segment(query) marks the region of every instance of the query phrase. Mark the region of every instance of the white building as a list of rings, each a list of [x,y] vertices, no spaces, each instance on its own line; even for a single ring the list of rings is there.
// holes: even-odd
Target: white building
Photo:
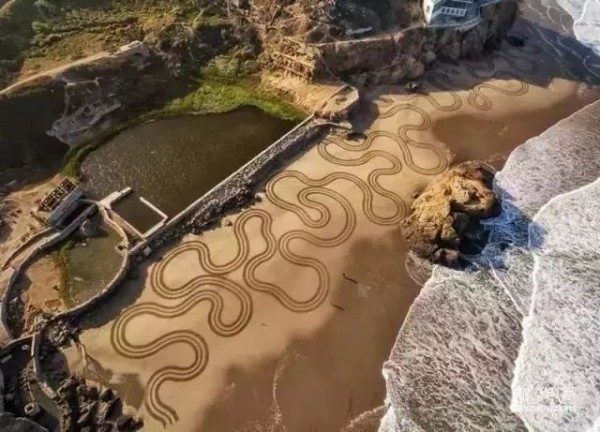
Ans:
[[[423,0],[423,9],[426,23],[430,26],[435,27],[463,27],[477,24],[480,19],[480,9],[486,5],[499,2],[501,0]]]

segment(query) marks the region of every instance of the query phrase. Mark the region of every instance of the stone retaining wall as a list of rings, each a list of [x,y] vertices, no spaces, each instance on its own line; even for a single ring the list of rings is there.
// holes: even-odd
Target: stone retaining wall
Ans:
[[[5,270],[13,259],[27,248],[54,230],[54,229],[50,227],[40,231],[36,233],[26,240],[13,251],[7,258],[4,262],[0,270]]]
[[[499,3],[484,6],[479,17],[473,21],[470,29],[414,27],[397,32],[377,35],[370,37],[313,45],[320,53],[320,60],[324,62],[327,71],[334,75],[347,77],[357,84],[365,84],[367,77],[369,83],[396,83],[401,80],[415,80],[424,74],[427,66],[438,58],[444,60],[455,61],[462,58],[473,59],[479,58],[487,51],[498,48],[501,42],[511,27],[517,15],[517,4],[511,0],[507,0]]]
[[[147,238],[133,247],[130,251],[131,255],[139,254],[148,247],[154,249],[181,237],[191,231],[199,231],[215,220],[226,211],[248,204],[254,197],[254,187],[268,177],[269,173],[280,167],[284,161],[289,159],[308,147],[320,133],[329,128],[315,120],[315,116],[311,115],[306,119],[234,173],[220,183],[173,218]]]
[[[69,225],[61,231],[50,237],[30,251],[28,255],[23,260],[15,269],[9,280],[0,300],[0,322],[3,327],[6,334],[10,339],[15,339],[7,324],[7,307],[11,292],[19,276],[40,253],[55,245],[69,236],[97,209],[97,205],[91,205]]]
[[[130,268],[131,262],[131,255],[127,253],[123,254],[123,261],[117,273],[109,283],[104,288],[104,289],[87,301],[71,309],[54,315],[49,322],[65,319],[74,318],[90,310],[106,299],[121,283],[125,278]],[[100,206],[100,214],[102,215],[103,221],[116,230],[121,236],[127,249],[129,248],[129,240],[124,230],[115,222],[111,218],[109,212],[106,208]]]
[[[46,396],[52,400],[57,399],[57,394],[48,383],[43,371],[40,360],[40,351],[43,341],[43,337],[44,329],[35,333],[32,338],[31,347],[31,352],[33,373],[33,377]]]

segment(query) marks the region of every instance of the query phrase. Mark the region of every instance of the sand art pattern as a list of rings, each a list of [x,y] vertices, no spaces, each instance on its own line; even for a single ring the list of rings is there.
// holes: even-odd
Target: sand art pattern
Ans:
[[[150,269],[149,284],[153,292],[167,303],[143,302],[133,305],[118,318],[111,329],[111,344],[121,356],[131,359],[145,359],[174,344],[185,344],[195,353],[187,366],[166,366],[154,371],[148,381],[144,403],[148,414],[165,427],[179,420],[176,409],[161,398],[161,386],[168,381],[176,382],[192,380],[202,374],[209,361],[209,349],[204,337],[191,330],[176,330],[143,344],[128,340],[127,326],[140,315],[148,315],[161,318],[177,318],[204,302],[210,306],[207,318],[210,330],[220,337],[232,337],[243,331],[251,320],[253,312],[253,296],[270,296],[288,311],[299,313],[311,312],[322,305],[329,296],[331,278],[327,266],[314,254],[307,256],[294,251],[294,243],[303,242],[317,248],[336,248],[351,238],[361,216],[376,225],[387,226],[397,224],[408,212],[408,203],[397,193],[383,186],[382,179],[394,178],[406,169],[425,176],[434,176],[443,172],[449,164],[447,150],[433,143],[419,141],[410,134],[429,130],[433,123],[430,113],[416,103],[426,101],[436,110],[447,113],[459,110],[465,103],[474,109],[484,111],[492,109],[491,93],[517,97],[528,93],[528,84],[518,80],[517,72],[530,73],[539,71],[534,59],[525,58],[522,54],[537,55],[540,49],[531,46],[513,56],[513,50],[496,55],[488,61],[468,64],[467,73],[475,80],[467,87],[465,83],[458,83],[446,73],[433,72],[428,75],[428,84],[432,89],[445,92],[444,100],[438,99],[435,93],[377,97],[376,102],[380,120],[409,113],[420,120],[398,121],[397,131],[372,130],[363,141],[351,141],[331,136],[318,144],[314,151],[332,167],[328,173],[319,177],[297,170],[285,170],[273,177],[266,186],[264,207],[290,213],[301,222],[302,229],[288,229],[277,234],[273,228],[276,222],[273,215],[263,208],[253,207],[240,213],[228,230],[233,230],[237,245],[229,262],[217,264],[212,260],[210,245],[200,240],[186,241],[174,248]],[[260,267],[277,257],[294,266],[316,274],[316,284],[297,290],[262,279],[257,273]],[[164,273],[180,255],[194,253],[202,275],[193,277],[179,285],[170,285]],[[247,225],[252,220],[260,222],[261,251],[252,249]],[[359,203],[334,189],[332,184],[349,183],[360,191]],[[428,161],[435,160],[434,166],[422,166],[414,152],[429,153]],[[336,227],[335,234],[319,235],[314,231],[332,225]],[[366,180],[349,170],[367,165],[373,168],[365,170]],[[398,152],[372,148],[381,142],[394,145]],[[226,319],[224,313],[230,302],[237,313],[235,317]],[[331,204],[340,209],[344,219],[337,216],[333,222]],[[508,62],[511,71],[498,69],[497,60]],[[227,275],[239,270],[243,276],[236,282]],[[375,204],[375,200],[386,202],[384,215]],[[296,191],[292,199],[283,192],[289,190]],[[492,82],[482,82],[483,77],[496,79]],[[471,88],[468,92],[459,93],[459,88]]]

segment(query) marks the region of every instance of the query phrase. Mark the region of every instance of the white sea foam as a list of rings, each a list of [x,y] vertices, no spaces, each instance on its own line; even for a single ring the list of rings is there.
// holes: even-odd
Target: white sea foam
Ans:
[[[521,317],[511,300],[488,272],[480,271],[468,273],[437,267],[411,308],[389,359],[384,365],[383,372],[387,385],[391,413],[381,426],[380,431],[422,432],[443,430],[452,431],[525,431],[524,424],[509,410],[511,370],[520,343]]]
[[[600,387],[596,380],[584,384],[587,369],[597,379],[599,372],[588,364],[595,360],[600,363],[596,351],[578,348],[576,333],[568,333],[569,326],[560,327],[565,334],[551,334],[555,339],[566,338],[565,346],[553,345],[551,358],[544,358],[544,345],[551,342],[542,324],[527,324],[533,331],[525,333],[527,350],[521,350],[521,322],[531,309],[535,265],[536,284],[541,273],[552,287],[553,268],[540,270],[529,244],[529,224],[540,209],[551,199],[579,188],[600,177],[600,102],[597,102],[521,146],[512,153],[501,173],[497,175],[494,188],[502,200],[502,215],[486,224],[491,231],[490,242],[484,251],[477,271],[466,273],[436,267],[409,312],[383,371],[387,386],[387,412],[380,425],[380,432],[471,431],[584,431],[599,414],[593,408],[600,405],[595,389]],[[547,4],[542,6],[537,0],[524,3],[526,21],[533,24],[528,27],[564,67],[565,76],[590,82],[600,77],[596,56],[573,40],[571,24]],[[551,414],[552,410],[560,410],[552,400],[564,400],[573,387],[581,388],[587,405],[580,404],[584,413],[575,418],[567,412]],[[590,277],[589,269],[574,266],[562,282],[564,287]],[[519,365],[529,365],[529,356],[539,356],[540,373],[523,366],[518,371],[518,377],[511,389],[514,367],[520,354]],[[530,395],[542,384],[550,386],[556,394],[532,401]],[[588,253],[600,242],[598,233],[586,231],[590,247],[576,249]],[[406,264],[412,275],[428,275],[412,261]],[[573,360],[580,351],[586,353],[581,363]],[[558,299],[554,310],[566,313]],[[580,332],[585,323],[582,319],[573,329]],[[522,400],[533,402],[523,409]],[[596,347],[600,338],[600,333],[595,335]],[[558,362],[550,368],[549,361]],[[552,262],[559,267],[563,262]],[[558,371],[563,363],[564,371]]]
[[[383,371],[387,383],[389,411],[380,427],[381,432],[448,430],[453,431],[510,431],[526,430],[524,422],[510,410],[512,373],[521,341],[521,319],[530,310],[533,282],[534,257],[530,249],[528,228],[532,219],[549,200],[583,186],[600,177],[600,101],[556,125],[537,138],[531,140],[514,151],[496,180],[495,189],[502,199],[503,214],[489,223],[492,232],[490,245],[485,250],[481,269],[471,272],[460,272],[437,267],[411,308]],[[556,378],[555,389],[563,389],[562,383],[582,384],[580,378],[570,381],[569,375],[578,373],[585,378],[584,366],[594,359],[595,351],[586,356],[584,363],[566,367],[562,379]],[[538,431],[585,431],[565,427],[561,417],[538,413],[538,417],[564,426],[551,429],[545,423]],[[594,226],[585,232],[588,248],[578,247],[578,253],[590,253],[600,240]],[[575,283],[579,274],[586,280],[590,273],[580,266],[573,266],[570,274],[567,270],[562,284]],[[543,399],[538,405],[529,406],[528,410],[543,413],[557,408]],[[550,237],[542,241],[533,237],[539,243],[560,251],[559,237]],[[533,348],[532,355],[542,356],[544,345],[551,339],[545,338]],[[530,369],[522,368],[524,380],[529,385],[537,379]],[[567,352],[556,350],[572,360],[577,351],[573,340]],[[590,391],[594,383],[583,388],[583,394],[594,403],[599,402]],[[516,383],[516,391],[520,397],[529,389]],[[589,409],[584,421],[593,420],[596,411]],[[553,273],[548,268],[541,272],[546,281]],[[531,415],[522,415],[530,429]],[[545,369],[543,377],[549,379],[550,369]],[[574,214],[565,217],[581,222]],[[546,368],[548,362],[541,361],[540,368]],[[553,262],[561,272],[561,262]],[[566,360],[558,355],[551,360]]]
[[[511,408],[525,420],[530,431],[549,432],[578,431],[597,431],[592,428],[600,423],[600,319],[598,313],[600,309],[600,247],[600,180],[572,192],[555,197],[538,213],[530,227],[532,248],[535,258],[533,277],[534,288],[530,313],[524,323],[523,342],[516,365]]]
[[[573,31],[578,40],[592,49],[598,55],[600,55],[600,0],[557,0],[558,5],[564,9],[574,20],[573,27]]]

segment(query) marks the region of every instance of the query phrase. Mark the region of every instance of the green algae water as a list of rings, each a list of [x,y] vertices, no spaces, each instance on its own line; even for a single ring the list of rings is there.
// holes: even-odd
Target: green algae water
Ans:
[[[145,198],[169,216],[174,216],[242,166],[292,128],[295,123],[273,117],[256,108],[246,107],[228,113],[204,115],[189,115],[165,119],[139,125],[123,132],[90,154],[82,165],[86,193],[93,198],[100,199],[115,191],[131,187],[138,196]]]

